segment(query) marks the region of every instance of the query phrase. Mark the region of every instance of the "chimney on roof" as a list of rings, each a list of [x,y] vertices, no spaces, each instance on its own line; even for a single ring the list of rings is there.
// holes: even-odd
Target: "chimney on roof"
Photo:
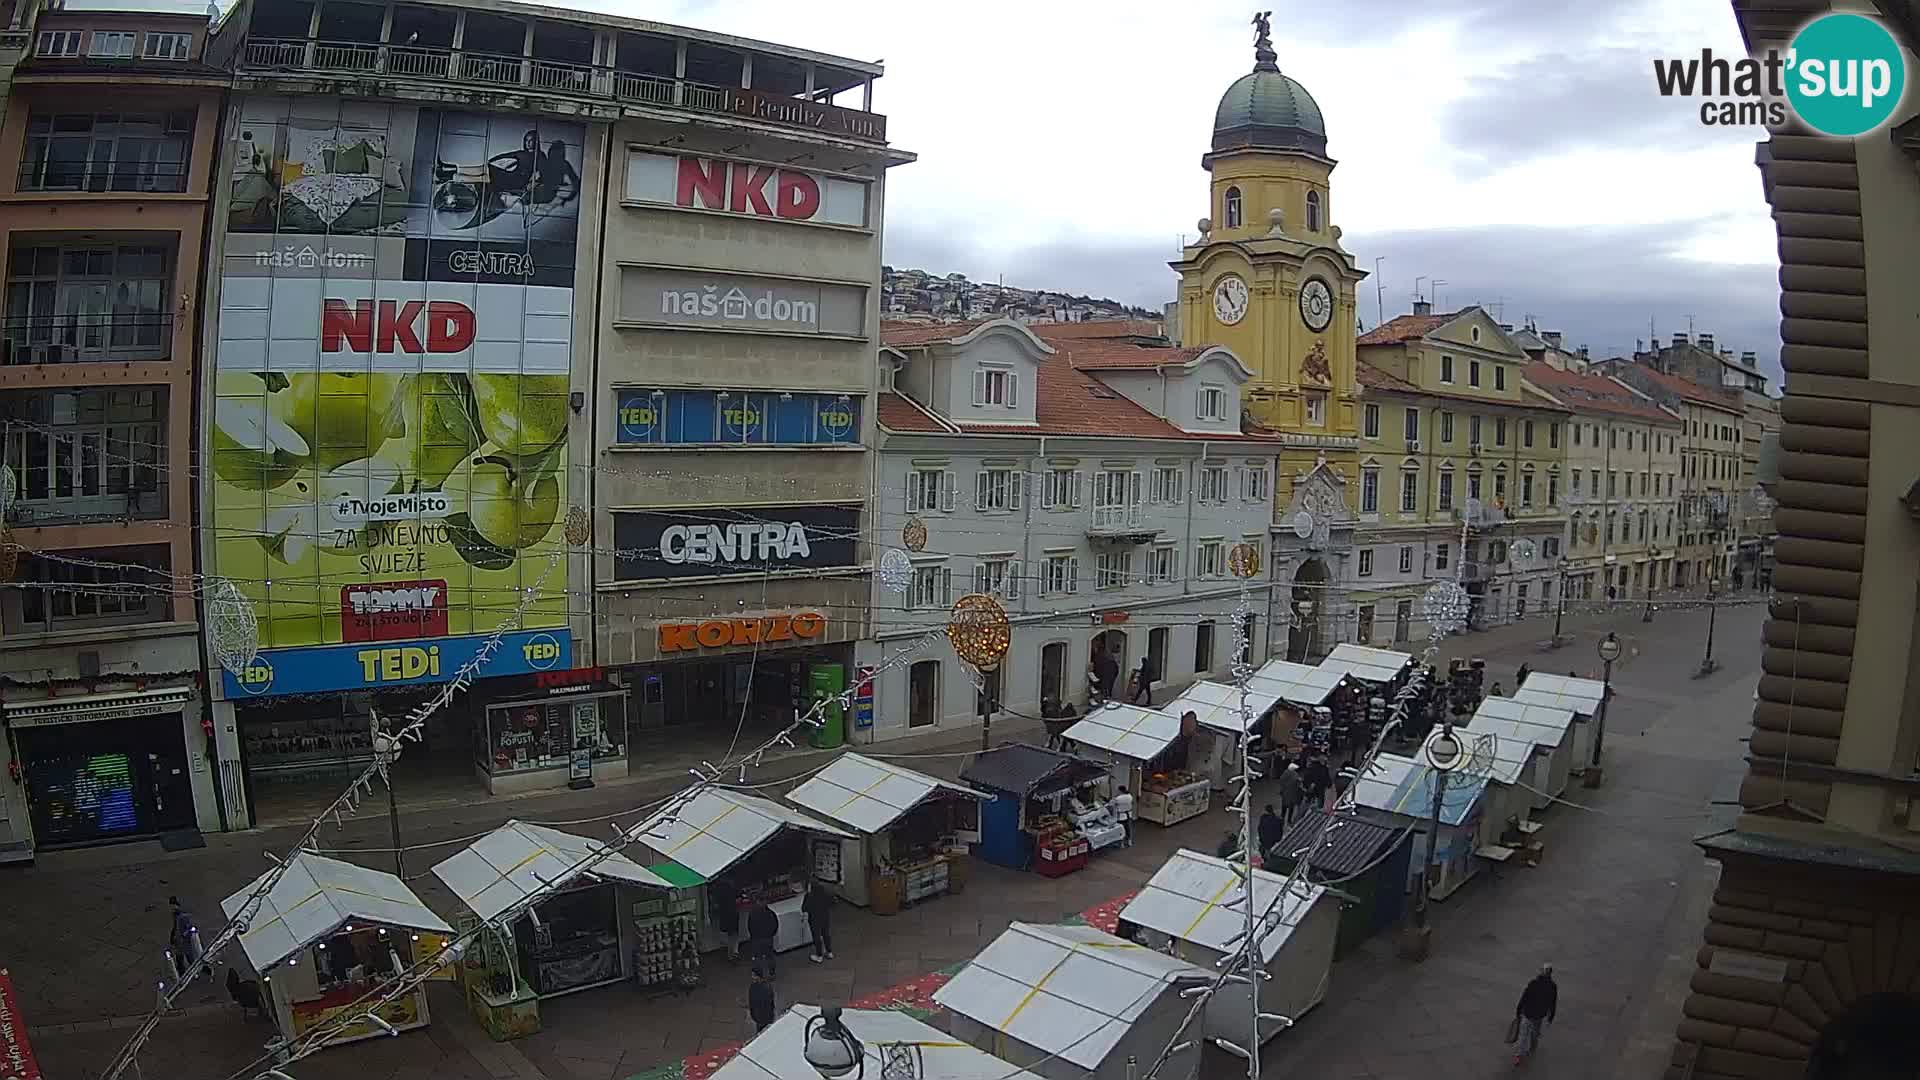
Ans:
[[[1675,333],[1672,337],[1672,346],[1677,348],[1688,344],[1688,336],[1684,333]]]
[[[1501,323],[1498,324],[1500,331],[1509,333],[1514,330],[1514,324]]]
[[[1757,364],[1757,355],[1755,351],[1745,351],[1740,354],[1740,363],[1746,367],[1755,367]]]
[[[1709,333],[1699,333],[1697,343],[1700,348],[1710,353],[1715,352],[1714,336]]]
[[[1424,300],[1416,300],[1413,304],[1413,314],[1417,316],[1424,316],[1432,314],[1432,305],[1430,301]]]
[[[1723,357],[1731,358],[1734,354],[1733,350],[1730,347],[1722,346],[1719,351],[1720,355]]]
[[[1589,357],[1589,346],[1583,345],[1578,348],[1577,352],[1578,356],[1584,360]]]
[[[1554,349],[1561,349],[1563,337],[1562,333],[1558,331],[1548,331],[1541,334],[1544,340]]]

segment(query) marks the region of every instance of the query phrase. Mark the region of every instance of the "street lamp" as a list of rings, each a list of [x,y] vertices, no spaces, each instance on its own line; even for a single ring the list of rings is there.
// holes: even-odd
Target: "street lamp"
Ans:
[[[1555,620],[1552,638],[1548,648],[1557,649],[1566,644],[1566,640],[1562,635],[1562,625],[1566,603],[1568,559],[1563,555],[1557,562],[1558,578],[1558,600],[1555,611]]]
[[[1694,677],[1702,678],[1710,675],[1720,667],[1713,655],[1713,646],[1717,615],[1717,594],[1722,583],[1717,576],[1710,579],[1708,596],[1709,620],[1704,658]]]
[[[401,743],[397,736],[384,728],[377,715],[373,719],[374,730],[372,736],[373,747],[376,759],[383,767],[396,876],[405,878],[400,825],[394,781],[394,768],[402,749]]]
[[[1614,632],[1609,631],[1597,646],[1598,655],[1603,662],[1603,694],[1596,721],[1591,758],[1588,769],[1583,778],[1583,785],[1588,788],[1599,788],[1603,780],[1601,761],[1607,720],[1611,697],[1610,679],[1613,664],[1621,655],[1622,647]]]
[[[1428,922],[1429,892],[1432,872],[1436,859],[1438,833],[1441,826],[1448,775],[1463,763],[1465,756],[1464,748],[1451,723],[1444,722],[1430,734],[1419,751],[1420,758],[1433,772],[1433,797],[1421,873],[1417,880],[1411,922],[1402,941],[1400,956],[1415,961],[1424,960],[1429,952],[1431,931]]]
[[[842,1009],[830,1005],[808,1020],[803,1037],[803,1055],[808,1064],[826,1080],[838,1080],[850,1076],[864,1076],[864,1047],[840,1019]]]
[[[1654,573],[1659,555],[1658,549],[1649,544],[1647,568],[1649,572],[1647,584],[1646,603],[1642,619],[1642,623],[1652,623],[1654,615]]]

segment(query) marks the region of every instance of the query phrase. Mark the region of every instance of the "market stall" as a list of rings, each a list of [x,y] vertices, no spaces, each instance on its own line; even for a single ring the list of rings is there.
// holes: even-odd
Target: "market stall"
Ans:
[[[1411,832],[1340,814],[1329,821],[1324,811],[1308,810],[1299,815],[1276,846],[1266,866],[1277,874],[1292,874],[1299,858],[1308,858],[1306,877],[1310,881],[1335,883],[1344,899],[1334,954],[1336,959],[1346,955],[1376,932],[1399,922],[1403,912],[1414,836]]]
[[[1514,737],[1530,739],[1542,755],[1528,784],[1531,788],[1532,808],[1539,811],[1551,805],[1567,789],[1574,755],[1574,713],[1568,709],[1499,697],[1488,697],[1480,703],[1468,725],[1472,730],[1483,730],[1488,721],[1499,720],[1510,726]]]
[[[680,888],[702,885],[701,908],[708,916],[702,927],[701,947],[707,952],[726,947],[727,942],[713,922],[715,901],[733,903],[741,926],[755,901],[764,901],[780,919],[774,950],[784,952],[809,944],[813,938],[801,908],[809,879],[816,878],[831,886],[842,883],[842,842],[856,838],[847,831],[767,799],[723,788],[707,788],[680,806],[669,805],[637,829],[635,836],[661,860],[650,868]]]
[[[630,979],[642,986],[690,989],[700,983],[697,901],[621,853],[604,854],[588,870],[581,867],[603,851],[601,843],[545,826],[512,820],[431,869],[478,919],[508,936],[503,958],[510,963],[506,995],[496,992],[496,972],[488,972],[485,985],[469,988],[469,1000],[482,1024],[493,1028],[487,1013],[524,1006],[527,996],[541,999]],[[526,913],[499,927],[503,915],[540,889],[554,890]]]
[[[787,801],[852,830],[858,837],[842,843],[840,883],[834,889],[846,900],[886,915],[926,898],[964,888],[969,843],[979,841],[981,804],[994,798],[993,794],[944,781],[856,753],[846,753],[786,795]]]
[[[1374,648],[1350,643],[1343,643],[1336,646],[1318,666],[1324,670],[1379,686],[1393,683],[1404,674],[1414,661],[1412,654],[1397,651]]]
[[[254,972],[259,975],[265,1001],[282,1039],[295,1040],[380,992],[419,961],[442,951],[453,928],[431,911],[394,875],[302,851],[293,855],[237,939]],[[425,1027],[429,1021],[427,996],[422,986],[378,1009],[379,1022],[366,1020],[343,1027],[328,1041],[337,1043]],[[250,899],[274,871],[270,871],[221,903],[228,920],[238,918]]]
[[[1423,871],[1426,832],[1432,827],[1435,771],[1424,763],[1394,754],[1377,755],[1374,768],[1363,773],[1354,783],[1355,816],[1392,829],[1413,832],[1414,853],[1404,885],[1411,890]],[[1487,811],[1488,779],[1457,772],[1447,777],[1434,853],[1437,874],[1429,894],[1434,900],[1443,899],[1480,872],[1483,833],[1491,830],[1496,845],[1501,831],[1497,817]]]
[[[895,1046],[911,1048],[915,1067],[909,1075],[915,1080],[1040,1080],[1039,1076],[1016,1067],[898,1010],[840,1009],[838,1021],[863,1049],[865,1076],[880,1080],[895,1076],[882,1048]],[[810,1028],[816,1033],[823,1026],[812,1022],[822,1011],[814,1005],[797,1004],[788,1009],[712,1075],[712,1080],[810,1080],[821,1073],[805,1059],[805,1047]]]
[[[1255,913],[1271,928],[1260,942],[1261,965],[1268,975],[1260,991],[1260,1011],[1296,1021],[1324,998],[1331,971],[1340,920],[1340,900],[1324,886],[1301,880],[1290,885],[1286,877],[1264,870],[1254,870],[1251,890],[1243,889],[1236,868],[1222,859],[1184,849],[1175,852],[1123,909],[1118,918],[1147,932],[1144,944],[1170,951],[1173,956],[1210,970],[1246,937],[1248,891]],[[1246,986],[1224,986],[1207,1002],[1205,1034],[1247,1047],[1253,1022]],[[1261,1024],[1257,1040],[1263,1044],[1285,1027],[1278,1020]]]
[[[993,801],[981,806],[980,841],[975,852],[991,863],[1015,869],[1032,868],[1046,876],[1057,876],[1084,867],[1093,844],[1067,814],[1088,815],[1105,806],[1112,790],[1108,763],[1021,743],[1011,743],[974,755],[960,774],[963,783],[994,795]],[[1089,817],[1088,822],[1108,845],[1118,825],[1098,825],[1098,819]]]
[[[1570,772],[1573,776],[1585,774],[1591,759],[1595,720],[1605,691],[1605,684],[1599,680],[1532,672],[1516,691],[1512,700],[1570,710],[1575,716]]]
[[[1249,684],[1244,696],[1240,687],[1211,681],[1196,682],[1159,710],[1179,719],[1193,712],[1197,724],[1188,752],[1188,767],[1208,779],[1213,790],[1225,790],[1238,774],[1243,717],[1249,730],[1260,739],[1253,745],[1257,762],[1262,751],[1270,749],[1274,719],[1271,711],[1282,702],[1278,695]]]
[[[1115,789],[1125,788],[1135,795],[1137,818],[1170,826],[1209,809],[1212,788],[1208,778],[1187,769],[1191,734],[1184,729],[1182,715],[1110,701],[1065,731],[1064,738],[1069,748],[1108,763]]]
[[[1129,1080],[1129,1069],[1140,1074],[1173,1043],[1190,1007],[1181,992],[1213,981],[1212,971],[1085,925],[1037,925],[1016,921],[934,994],[934,1002],[948,1010],[951,1034],[975,1047],[1054,1080]],[[1193,1076],[1199,1064],[1201,1039],[1190,1038],[1162,1066],[1164,1076]]]

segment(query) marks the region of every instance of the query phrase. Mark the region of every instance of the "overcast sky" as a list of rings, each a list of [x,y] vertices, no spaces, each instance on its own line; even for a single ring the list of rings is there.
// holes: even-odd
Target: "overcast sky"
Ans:
[[[1716,130],[1700,126],[1693,107],[1654,92],[1652,58],[1742,51],[1735,21],[1725,0],[1339,0],[1274,11],[1280,67],[1310,89],[1327,118],[1333,173],[1332,219],[1364,268],[1383,255],[1384,314],[1407,311],[1416,275],[1447,280],[1436,299],[1446,307],[1481,301],[1516,323],[1528,315],[1603,354],[1629,350],[1653,322],[1662,338],[1693,324],[1778,371],[1773,235],[1752,157],[1759,129]],[[889,175],[886,257],[891,264],[1101,295],[1155,307],[1172,298],[1175,278],[1165,264],[1207,209],[1207,176],[1200,166],[1220,93],[1253,64],[1249,5],[1203,2],[1005,2],[934,6],[875,1],[713,0],[672,4],[588,0],[597,8],[886,62],[875,96],[895,144],[920,156]],[[1374,281],[1362,282],[1361,316],[1375,323]]]

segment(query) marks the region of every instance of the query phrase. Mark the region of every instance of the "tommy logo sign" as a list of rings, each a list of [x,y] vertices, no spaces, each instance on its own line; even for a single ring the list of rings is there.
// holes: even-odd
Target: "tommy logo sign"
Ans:
[[[456,301],[343,300],[330,298],[323,301],[321,324],[321,352],[440,354],[464,352],[472,346],[476,332],[476,317],[472,308]]]
[[[635,150],[628,154],[627,201],[801,223],[866,227],[868,184],[774,165],[712,158],[648,153]]]
[[[444,636],[448,630],[447,583],[441,580],[350,585],[343,588],[341,594],[341,640],[351,642],[399,640]]]

